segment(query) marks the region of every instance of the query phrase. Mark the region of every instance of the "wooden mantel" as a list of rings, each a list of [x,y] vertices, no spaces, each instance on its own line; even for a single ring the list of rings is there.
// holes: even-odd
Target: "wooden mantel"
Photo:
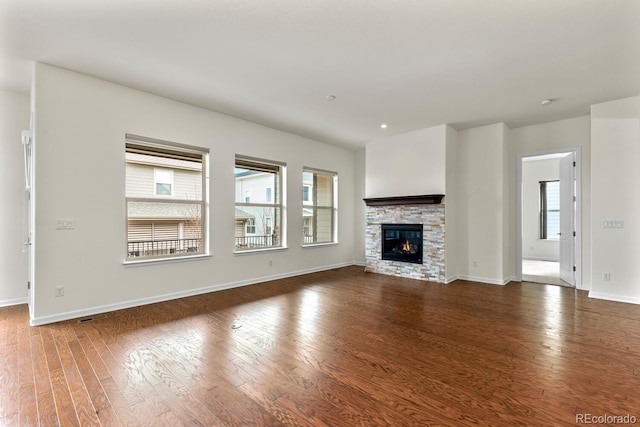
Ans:
[[[394,197],[367,198],[363,199],[367,206],[378,206],[401,205],[430,204],[441,204],[444,194],[432,194],[430,195],[399,196]]]

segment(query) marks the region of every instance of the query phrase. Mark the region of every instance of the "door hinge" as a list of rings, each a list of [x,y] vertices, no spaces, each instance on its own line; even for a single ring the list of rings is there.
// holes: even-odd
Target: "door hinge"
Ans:
[[[576,237],[576,231],[573,231],[573,236]]]
[[[576,267],[574,264],[573,269],[574,273],[576,271]]]
[[[575,160],[573,163],[573,167],[576,167],[576,163]]]
[[[27,289],[30,290],[31,286],[30,281],[28,281],[27,284]]]

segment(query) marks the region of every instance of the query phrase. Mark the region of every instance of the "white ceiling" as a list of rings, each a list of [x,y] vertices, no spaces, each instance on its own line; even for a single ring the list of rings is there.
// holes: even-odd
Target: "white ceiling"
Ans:
[[[0,0],[0,88],[28,92],[33,60],[56,65],[333,144],[356,148],[373,139],[446,123],[460,129],[504,121],[510,128],[589,114],[591,104],[640,94],[640,1],[633,0]],[[553,104],[541,107],[541,99],[552,98]]]

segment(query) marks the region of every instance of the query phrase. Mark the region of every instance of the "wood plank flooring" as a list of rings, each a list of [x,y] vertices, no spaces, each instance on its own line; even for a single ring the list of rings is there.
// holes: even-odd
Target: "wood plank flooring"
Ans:
[[[640,416],[640,306],[589,299],[586,293],[562,287],[516,282],[503,287],[460,281],[445,285],[366,273],[361,266],[340,269],[109,313],[104,318],[86,322],[71,321],[29,328],[27,306],[0,308],[0,425],[127,426],[423,426],[434,425],[459,426],[543,426],[576,425],[576,414]]]

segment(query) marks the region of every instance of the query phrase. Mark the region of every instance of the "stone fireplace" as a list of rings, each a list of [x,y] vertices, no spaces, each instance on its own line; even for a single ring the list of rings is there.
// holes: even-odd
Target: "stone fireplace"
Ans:
[[[444,245],[445,229],[445,207],[442,201],[443,195],[430,195],[426,196],[415,196],[365,199],[366,205],[366,271],[397,276],[443,283],[445,282],[445,249]]]

